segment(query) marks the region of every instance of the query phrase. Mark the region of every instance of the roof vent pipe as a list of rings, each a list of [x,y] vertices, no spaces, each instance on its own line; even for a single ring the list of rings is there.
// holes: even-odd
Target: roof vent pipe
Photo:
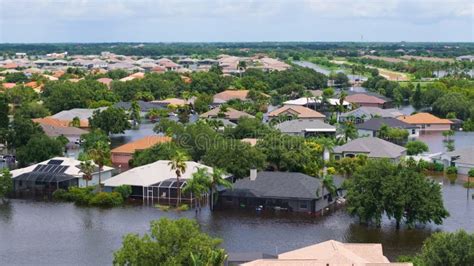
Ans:
[[[255,181],[257,177],[257,169],[250,169],[250,179],[251,181]]]

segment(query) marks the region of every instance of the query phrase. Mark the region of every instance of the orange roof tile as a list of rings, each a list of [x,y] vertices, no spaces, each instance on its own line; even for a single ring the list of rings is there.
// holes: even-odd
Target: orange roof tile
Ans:
[[[35,88],[39,87],[38,83],[36,81],[32,81],[25,84],[25,86],[35,89],[33,88]]]
[[[345,98],[346,101],[352,103],[369,103],[380,104],[384,104],[386,101],[377,97],[371,95],[361,94],[352,94],[354,95],[350,95]]]
[[[124,153],[131,154],[138,150],[143,150],[151,147],[157,144],[162,143],[170,142],[172,140],[170,137],[164,136],[147,136],[145,137],[140,139],[123,145],[116,148],[111,151],[113,153]]]
[[[280,115],[290,115],[288,114],[294,115],[299,118],[325,118],[325,115],[322,114],[316,111],[309,108],[303,106],[291,105],[286,105],[274,110],[267,115],[270,117],[276,117]]]
[[[32,119],[35,123],[50,125],[60,127],[69,127],[71,122],[72,121],[66,120],[62,120],[50,117],[46,117],[42,118]],[[82,119],[84,120],[80,120],[80,127],[83,128],[87,128],[89,125],[89,121],[86,119]]]
[[[10,89],[16,86],[16,84],[14,83],[3,83],[3,87],[6,89]]]
[[[249,90],[226,90],[224,91],[223,91],[214,95],[214,99],[219,99],[224,101],[228,101],[234,99],[246,100],[248,95]]]
[[[397,118],[404,122],[411,124],[452,124],[453,122],[447,119],[442,119],[435,116],[429,113],[419,113],[409,116],[404,116]]]
[[[110,84],[113,80],[114,79],[106,78],[100,78],[98,79],[97,80],[97,81],[106,85],[109,86]]]
[[[64,75],[65,73],[65,72],[61,70],[58,70],[54,72],[52,76],[53,76],[57,78],[58,78]]]

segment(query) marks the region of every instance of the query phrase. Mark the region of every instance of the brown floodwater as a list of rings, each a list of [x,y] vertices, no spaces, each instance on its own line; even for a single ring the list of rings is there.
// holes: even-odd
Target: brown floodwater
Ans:
[[[360,225],[342,209],[320,218],[284,213],[270,213],[260,214],[255,212],[233,211],[217,211],[211,214],[206,208],[197,214],[193,211],[181,212],[164,212],[149,206],[129,206],[110,209],[84,208],[68,203],[37,202],[28,200],[12,200],[9,205],[0,206],[0,265],[108,265],[112,262],[114,250],[120,247],[122,236],[127,233],[145,233],[149,226],[150,221],[164,217],[176,218],[185,217],[196,219],[204,231],[212,235],[223,239],[223,246],[229,252],[263,252],[275,254],[331,239],[347,242],[378,242],[383,244],[385,254],[392,260],[401,254],[409,254],[418,251],[424,239],[437,230],[452,231],[463,229],[474,233],[474,202],[471,198],[474,190],[470,190],[469,197],[466,189],[459,184],[451,184],[438,178],[436,182],[443,182],[443,194],[445,205],[451,215],[441,226],[428,225],[411,229],[403,228],[397,231],[392,222],[384,220],[382,228],[369,227]]]

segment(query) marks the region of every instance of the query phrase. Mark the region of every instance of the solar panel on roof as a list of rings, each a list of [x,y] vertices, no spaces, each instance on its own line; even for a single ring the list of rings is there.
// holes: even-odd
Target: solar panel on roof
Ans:
[[[46,164],[53,165],[61,165],[63,162],[63,160],[51,160]]]

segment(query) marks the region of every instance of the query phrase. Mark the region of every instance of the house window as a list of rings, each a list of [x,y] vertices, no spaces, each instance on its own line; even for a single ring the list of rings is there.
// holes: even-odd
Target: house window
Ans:
[[[299,205],[300,209],[307,209],[308,207],[307,203],[303,202],[305,203],[300,203],[300,207]]]
[[[334,159],[335,157],[335,160],[340,160],[341,159],[340,155],[335,155]]]
[[[414,129],[412,129],[411,133],[412,135],[416,133],[416,130]]]

